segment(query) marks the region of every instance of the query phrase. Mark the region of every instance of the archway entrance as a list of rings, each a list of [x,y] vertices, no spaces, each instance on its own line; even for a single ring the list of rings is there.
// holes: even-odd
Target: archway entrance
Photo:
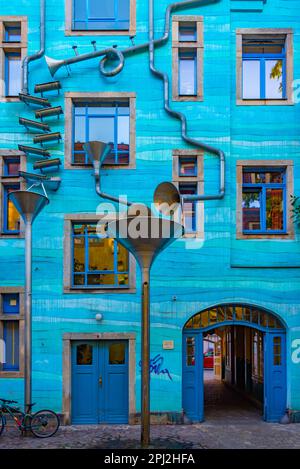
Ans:
[[[286,406],[286,345],[285,328],[282,322],[273,314],[265,310],[251,306],[235,304],[217,306],[198,313],[188,320],[183,329],[183,384],[182,388],[183,398],[183,408],[187,416],[193,421],[204,421],[204,402],[205,384],[210,380],[211,390],[213,380],[216,390],[219,381],[219,388],[234,391],[260,407],[264,420],[271,422],[278,422],[284,414]],[[226,401],[222,404],[226,408]]]

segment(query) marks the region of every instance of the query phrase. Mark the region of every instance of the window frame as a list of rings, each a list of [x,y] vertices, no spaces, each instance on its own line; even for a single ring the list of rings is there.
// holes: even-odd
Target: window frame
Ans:
[[[10,52],[5,51],[5,94],[6,98],[17,98],[18,100],[18,95],[9,94],[10,83],[10,79],[9,64],[12,57],[17,57],[17,55],[20,59],[21,65],[22,63],[21,51],[19,52],[14,52],[8,51]],[[21,73],[20,75],[20,86],[21,84]],[[20,91],[21,93],[21,89],[20,87]],[[21,71],[21,66],[20,69]]]
[[[204,153],[198,150],[193,150],[184,149],[180,150],[173,150],[173,158],[172,181],[179,191],[181,184],[187,185],[192,184],[196,185],[198,194],[204,194]],[[204,203],[200,201],[195,203],[195,216],[196,220],[195,231],[184,232],[184,238],[204,238]],[[182,176],[180,173],[180,159],[186,159],[196,159],[196,166],[197,170],[195,175]],[[184,216],[182,212],[175,215],[175,221],[184,224]]]
[[[24,378],[24,345],[25,323],[24,315],[25,311],[24,298],[24,288],[20,287],[1,287],[0,290],[0,338],[3,339],[4,335],[3,321],[19,321],[19,370],[8,370],[3,369],[3,366],[0,362],[0,378]],[[8,313],[4,314],[3,309],[3,294],[19,294],[19,313],[16,314],[12,313]]]
[[[188,15],[174,15],[172,19],[172,97],[173,101],[203,101],[203,53],[204,49],[203,32],[203,16]],[[180,66],[179,62],[181,53],[185,53],[190,51],[195,54],[195,94],[188,95],[180,94]],[[180,41],[180,24],[184,23],[186,28],[189,23],[196,24],[196,41]]]
[[[293,64],[294,60],[293,55],[293,28],[240,28],[236,30],[236,105],[294,105],[292,82],[293,84]],[[243,98],[243,55],[243,37],[248,36],[255,36],[264,38],[267,35],[274,36],[285,35],[286,37],[285,45],[286,57],[286,67],[283,67],[283,72],[285,84],[285,97],[279,99],[265,98],[255,99]],[[269,54],[261,54],[265,56]],[[262,72],[260,69],[260,75]]]
[[[252,240],[261,239],[287,240],[294,239],[294,224],[291,216],[288,215],[291,213],[292,208],[290,194],[294,194],[294,187],[293,170],[294,164],[293,160],[238,160],[236,168],[236,179],[237,183],[236,192],[236,239]],[[260,232],[256,231],[252,232],[244,232],[243,227],[243,212],[242,208],[243,182],[243,170],[244,168],[250,171],[259,168],[264,171],[271,168],[275,170],[280,168],[285,169],[286,187],[284,200],[285,210],[285,231],[275,232]]]
[[[64,293],[79,294],[83,293],[88,294],[97,294],[102,293],[107,294],[114,294],[118,293],[123,294],[136,292],[136,263],[133,255],[129,252],[129,275],[128,286],[110,286],[106,287],[100,286],[93,286],[87,287],[79,286],[73,287],[73,255],[72,230],[73,224],[92,223],[97,223],[104,217],[106,222],[113,221],[116,219],[116,215],[112,214],[110,215],[102,213],[96,215],[94,214],[80,214],[66,214],[64,218]]]
[[[90,130],[89,121],[90,118],[98,118],[99,120],[102,118],[109,118],[113,119],[114,123],[114,140],[113,144],[115,149],[117,144],[116,140],[118,140],[118,125],[119,127],[118,118],[119,116],[117,103],[120,103],[120,101],[115,101],[116,106],[112,106],[113,100],[111,102],[107,101],[108,107],[115,111],[110,114],[104,115],[90,114],[87,110],[89,107],[89,102],[83,103],[85,102],[79,103],[85,105],[81,108],[85,110],[81,117],[85,117],[85,134],[88,135]],[[85,164],[75,163],[75,153],[83,153],[81,152],[76,152],[74,147],[75,141],[75,129],[76,115],[75,111],[76,107],[76,100],[74,100],[72,107],[72,165],[77,166],[92,166],[89,160],[87,155],[85,153]],[[125,116],[129,118],[129,156],[129,160],[128,164],[124,164],[119,162],[112,164],[103,164],[104,167],[115,167],[126,167],[130,165],[130,101],[128,98],[128,107],[129,109],[128,114],[121,114],[121,117]],[[104,104],[105,102],[99,101],[99,104]],[[119,160],[118,150],[117,153],[117,157]]]
[[[91,170],[92,165],[88,164],[84,165],[80,164],[74,164],[73,159],[73,135],[74,131],[73,110],[73,104],[77,102],[91,102],[100,101],[105,102],[129,100],[129,124],[130,128],[129,141],[129,164],[127,165],[122,164],[108,165],[104,165],[105,169],[126,170],[136,168],[136,94],[133,92],[98,92],[94,93],[76,92],[67,92],[65,95],[65,160],[64,165],[65,169],[80,170]]]
[[[254,167],[243,169],[243,175],[245,171],[246,172],[273,172],[277,171],[282,170],[283,178],[283,183],[242,183],[243,187],[243,194],[245,193],[244,189],[253,189],[253,193],[255,189],[259,192],[260,206],[260,217],[261,229],[257,230],[247,230],[243,229],[243,233],[251,235],[252,234],[286,234],[287,226],[287,203],[286,172],[286,168],[282,168],[268,167],[267,166],[263,168],[260,167],[256,168]],[[268,230],[266,226],[266,209],[267,189],[282,189],[283,195],[283,226],[282,230]]]
[[[6,54],[17,53],[21,55],[21,63],[27,55],[27,42],[28,20],[27,16],[0,16],[0,102],[19,102],[19,96],[7,96],[7,67]],[[21,29],[21,41],[6,41],[5,32],[6,27],[10,23],[20,23]]]
[[[73,4],[73,0],[65,0],[65,36],[134,36],[136,33],[136,0],[129,0],[130,7],[129,8],[129,29],[123,30],[112,29],[102,30],[77,30],[73,29],[73,10],[74,12]]]
[[[90,222],[72,222],[71,241],[71,260],[74,260],[74,238],[83,238],[84,242],[85,271],[76,273],[74,267],[74,262],[73,262],[71,271],[72,278],[71,289],[82,289],[86,290],[95,289],[95,285],[88,285],[88,275],[92,274],[96,275],[105,274],[113,275],[115,277],[119,275],[126,274],[128,275],[128,284],[123,286],[124,285],[118,285],[115,283],[111,285],[96,286],[96,288],[104,289],[108,291],[112,289],[129,289],[129,274],[130,270],[129,261],[129,254],[128,257],[128,270],[123,272],[118,273],[118,268],[117,264],[118,260],[117,250],[116,248],[118,244],[116,240],[114,240],[114,244],[113,265],[114,267],[112,271],[90,271],[88,267],[89,263],[89,239],[94,238],[98,239],[98,235],[90,235],[85,231],[83,235],[78,235],[74,233],[74,225],[77,224],[88,225],[93,223]],[[84,285],[75,285],[74,279],[76,275],[83,275],[85,279]]]
[[[15,232],[10,231],[5,228],[5,200],[6,196],[5,192],[5,188],[12,186],[20,185],[19,186],[21,190],[26,189],[26,184],[22,178],[18,175],[7,175],[5,171],[5,162],[8,160],[13,160],[20,159],[20,171],[26,171],[26,157],[23,152],[17,150],[13,150],[3,149],[0,148],[0,238],[24,238],[24,222],[20,216],[20,230]]]

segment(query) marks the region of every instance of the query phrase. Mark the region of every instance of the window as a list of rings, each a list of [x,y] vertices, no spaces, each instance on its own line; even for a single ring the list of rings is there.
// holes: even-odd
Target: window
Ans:
[[[136,100],[135,93],[128,93],[124,92],[114,93],[106,92],[108,93],[65,93],[65,120],[66,124],[65,135],[65,167],[68,169],[83,168],[85,167],[90,170],[91,164],[88,157],[83,148],[85,142],[96,140],[103,141],[110,145],[111,151],[107,157],[105,164],[107,168],[118,169],[134,169],[136,160],[135,141],[135,114]]]
[[[73,287],[88,288],[109,288],[113,287],[118,288],[128,288],[129,280],[129,267],[128,252],[115,240],[107,238],[100,238],[96,231],[97,224],[73,224],[72,229],[73,263]]]
[[[13,23],[15,22],[8,22],[4,23],[4,41],[7,42],[12,42],[16,43],[17,42],[21,42],[21,23],[19,22]]]
[[[196,202],[191,201],[187,201],[183,203],[183,217],[185,232],[188,233],[192,233],[196,232],[197,223],[196,212]],[[180,183],[179,186],[179,191],[181,195],[188,194],[197,194],[197,183],[192,183],[188,184]]]
[[[122,101],[115,101],[99,102],[95,101],[92,103],[74,103],[74,132],[73,155],[73,163],[81,165],[91,164],[86,153],[82,149],[85,142],[96,140],[104,141],[110,145],[111,151],[106,159],[105,164],[112,165],[128,165],[130,150],[129,146],[130,138],[130,109],[129,100]]]
[[[173,41],[172,45],[173,55],[173,67],[172,71],[173,79],[173,100],[184,101],[198,101],[203,99],[203,89],[202,79],[203,67],[203,18],[198,16],[173,16]]]
[[[231,339],[232,333],[230,329],[226,329],[226,339],[225,337],[226,347],[225,346],[226,351],[225,360],[226,367],[229,371],[231,368],[231,359],[232,343]]]
[[[196,96],[197,92],[197,86],[196,88],[197,78],[197,62],[196,51],[192,51],[181,49],[179,52],[179,71],[178,75],[179,83],[179,96]]]
[[[135,35],[135,18],[136,0],[66,0],[66,35],[74,35],[94,34],[126,34]]]
[[[21,90],[21,52],[5,52],[5,84],[6,96],[11,97],[17,97]]]
[[[20,190],[21,186],[21,179],[19,175],[20,170],[26,170],[26,162],[25,158],[21,152],[13,150],[0,150],[0,204],[1,206],[0,215],[1,235],[10,237],[21,236],[20,229],[21,221],[20,216],[14,205],[9,198],[9,193],[13,191]]]
[[[19,100],[19,94],[21,91],[21,78],[22,72],[21,67],[23,58],[27,55],[27,17],[17,16],[10,16],[8,17],[2,16],[0,20],[0,29],[1,33],[0,38],[0,61],[2,62],[0,68],[0,100],[3,101],[13,102]]]
[[[263,333],[260,331],[256,331],[252,330],[252,377],[257,380],[263,382],[264,372],[263,348]]]
[[[238,73],[237,80],[237,96],[239,104],[246,103],[253,104],[257,101],[258,104],[277,104],[281,101],[284,104],[292,104],[292,79],[293,74],[292,65],[292,34],[291,30],[282,30],[276,33],[276,29],[273,30],[265,30],[265,33],[248,30],[239,30],[237,34],[238,53],[237,66]]]
[[[243,219],[243,232],[248,234],[255,233],[282,233],[286,232],[286,211],[285,207],[286,193],[286,179],[285,168],[243,168],[243,199],[242,203]]]
[[[193,150],[173,150],[173,183],[178,189],[181,195],[189,194],[193,195],[203,193],[203,153]],[[178,214],[176,221],[183,223],[185,228],[185,237],[203,237],[203,222],[204,216],[203,207],[203,203],[190,201],[183,204],[181,218]]]
[[[3,346],[0,355],[0,376],[21,376],[23,369],[23,365],[22,361],[24,324],[23,306],[20,301],[21,296],[19,292],[15,293],[1,293],[0,327],[0,337],[3,341]],[[9,287],[8,290],[12,290]]]
[[[20,157],[3,157],[3,176],[12,177],[19,177],[20,165]]]
[[[193,177],[198,175],[198,170],[197,157],[194,157],[182,156],[180,157],[179,158],[179,176],[182,177]]]
[[[257,161],[238,161],[237,168],[237,239],[270,238],[276,238],[293,239],[294,235],[293,221],[289,215],[291,208],[290,194],[293,194],[293,162],[288,160],[284,162],[268,161],[261,160]]]
[[[20,190],[20,184],[12,185],[7,185],[3,184],[3,233],[8,234],[19,234],[20,230],[20,217],[19,213],[9,198],[9,194],[14,191]]]
[[[183,21],[179,23],[179,41],[182,42],[196,42],[197,40],[197,23],[192,21],[184,22]]]
[[[186,340],[186,365],[189,366],[195,366],[196,361],[195,358],[196,354],[195,345],[195,337],[187,337]]]

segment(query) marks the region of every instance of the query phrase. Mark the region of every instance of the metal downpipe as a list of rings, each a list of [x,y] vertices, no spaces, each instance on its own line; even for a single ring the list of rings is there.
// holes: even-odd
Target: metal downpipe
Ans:
[[[36,53],[30,56],[25,57],[22,63],[22,94],[29,94],[28,78],[29,72],[28,67],[30,62],[37,60],[43,56],[45,52],[45,32],[46,4],[46,0],[40,0],[40,50]]]
[[[208,195],[190,195],[182,197],[183,201],[217,200],[223,198],[225,194],[225,155],[223,151],[217,148],[208,145],[191,138],[187,134],[187,121],[185,115],[170,108],[169,101],[169,78],[166,74],[155,68],[154,61],[154,46],[156,42],[154,39],[154,0],[149,0],[149,64],[151,72],[163,80],[164,86],[164,107],[167,113],[181,121],[181,136],[183,140],[190,144],[199,148],[204,151],[214,154],[220,159],[220,166],[219,189],[218,194]],[[198,0],[189,0],[184,2],[174,3],[167,8],[165,20],[165,32],[160,41],[167,41],[170,35],[170,20],[171,12],[175,9],[191,6],[194,6],[199,3],[216,3],[221,0],[200,1]]]

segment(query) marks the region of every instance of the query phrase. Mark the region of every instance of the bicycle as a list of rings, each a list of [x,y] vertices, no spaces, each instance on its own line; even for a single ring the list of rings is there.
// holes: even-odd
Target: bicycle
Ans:
[[[8,400],[0,398],[1,403],[0,412],[0,437],[7,423],[6,416],[5,414],[9,414],[23,435],[27,431],[31,431],[33,435],[39,438],[47,438],[53,436],[57,431],[60,425],[60,420],[58,415],[54,412],[50,410],[41,410],[31,415],[31,410],[35,403],[27,404],[27,411],[23,412],[17,407],[12,407],[11,404],[18,404],[18,402],[12,400]]]

